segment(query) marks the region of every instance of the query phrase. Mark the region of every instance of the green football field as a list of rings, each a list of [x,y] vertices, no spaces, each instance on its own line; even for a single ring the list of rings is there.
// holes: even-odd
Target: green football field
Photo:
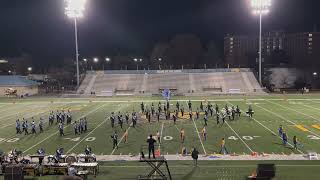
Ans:
[[[162,138],[161,148],[163,154],[175,155],[181,153],[181,148],[185,147],[189,150],[193,147],[197,148],[201,154],[211,155],[219,152],[221,138],[225,138],[229,153],[241,154],[250,154],[254,152],[272,154],[302,154],[312,151],[320,153],[320,95],[308,95],[304,96],[294,95],[283,96],[281,95],[257,97],[232,96],[194,97],[173,97],[170,103],[171,110],[174,110],[177,101],[187,110],[187,101],[191,99],[194,111],[199,106],[201,101],[205,104],[209,102],[222,108],[227,104],[229,106],[238,105],[242,112],[241,117],[232,121],[227,120],[225,124],[216,125],[216,118],[209,116],[207,129],[208,137],[206,141],[202,138],[201,133],[204,123],[202,113],[199,120],[190,120],[188,116],[180,117],[175,126],[172,120],[161,120],[157,122],[155,117],[152,118],[152,123],[148,123],[146,119],[139,115],[137,128],[133,128],[125,122],[122,130],[116,123],[115,129],[111,128],[109,117],[111,113],[120,111],[123,115],[127,112],[140,111],[140,103],[143,102],[148,108],[153,102],[157,110],[158,101],[165,102],[159,97],[135,97],[105,98],[88,99],[84,98],[33,98],[20,100],[16,99],[0,99],[0,149],[6,152],[14,148],[21,150],[25,154],[34,154],[38,148],[43,147],[47,154],[54,153],[57,147],[63,147],[66,153],[83,153],[85,146],[88,145],[92,147],[94,153],[98,155],[138,155],[141,145],[146,145],[146,140],[149,134],[155,135],[158,130]],[[199,169],[182,168],[192,163],[187,161],[172,161],[172,174],[179,179],[192,179],[196,176],[203,180],[216,174],[218,178],[219,172],[224,179],[241,179],[253,170],[258,162],[245,161],[237,162],[216,162],[212,161],[200,162]],[[88,120],[89,128],[88,132],[81,135],[74,135],[73,125],[65,126],[65,137],[59,137],[57,125],[48,126],[47,120],[50,111],[71,110],[73,117],[73,121],[85,116]],[[132,162],[123,164],[103,163],[99,177],[103,180],[104,176],[109,174],[112,179],[127,179],[132,175],[138,175],[141,169],[144,169],[143,165]],[[308,178],[309,173],[320,178],[320,173],[313,170],[319,168],[320,163],[316,161],[309,162],[293,161],[287,162],[276,162],[279,166],[280,173],[284,178],[293,179],[290,175],[305,172]],[[15,134],[15,122],[17,118],[22,119],[22,116],[30,121],[32,116],[38,121],[41,116],[46,120],[44,132],[40,134],[31,135]],[[288,136],[289,142],[288,146],[283,146],[281,139],[278,135],[278,128],[281,124]],[[119,133],[119,149],[112,150],[112,141],[110,137],[115,130]],[[292,136],[297,136],[299,141],[302,145],[296,151],[292,147]],[[248,108],[250,103],[255,113],[252,119],[248,118],[244,113]],[[181,127],[185,130],[186,138],[185,142],[181,144],[179,136]],[[122,135],[127,128],[129,135],[129,143],[124,143]],[[234,174],[229,177],[222,174]],[[215,171],[208,171],[208,169],[218,169]],[[121,174],[127,171],[129,173]]]

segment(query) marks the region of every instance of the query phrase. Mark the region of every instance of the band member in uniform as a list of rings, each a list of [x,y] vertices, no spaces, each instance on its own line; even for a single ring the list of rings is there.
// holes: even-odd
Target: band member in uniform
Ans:
[[[179,112],[180,105],[178,101],[177,100],[176,107],[178,110]]]
[[[160,142],[161,144],[160,134],[158,130],[156,134],[156,136],[159,144]]]
[[[189,113],[189,116],[190,120],[193,120],[193,114],[191,110]]]
[[[129,114],[130,113],[126,112],[125,117],[126,123],[129,124]]]
[[[74,129],[74,134],[77,135],[78,133],[78,124],[76,120],[73,124],[75,125],[73,125]]]
[[[145,107],[144,108],[144,103],[142,102],[140,106],[141,106],[141,112],[144,113]]]
[[[180,139],[181,143],[184,143],[185,139],[185,130],[182,128],[181,127],[180,134]]]
[[[113,141],[113,149],[118,148],[118,136],[116,130],[112,136],[111,134],[111,137]]]
[[[20,122],[18,118],[16,121],[16,134],[21,134]]]
[[[118,115],[118,123],[120,126],[122,130],[123,128],[123,122],[122,115]]]
[[[204,108],[203,110],[203,104],[204,103],[200,102],[200,109],[203,113]]]
[[[41,148],[37,150],[37,154],[40,156],[41,156],[43,157],[39,157],[39,164],[41,165],[43,161],[45,155],[45,151],[44,148]]]
[[[279,136],[282,137],[283,132],[283,128],[281,124],[278,129]]]
[[[61,158],[62,158],[63,153],[64,149],[63,148],[59,148],[56,150],[56,154],[55,159],[56,163],[59,163]]]
[[[83,124],[84,128],[84,132],[87,132],[88,126],[86,117],[84,117]]]
[[[189,111],[192,111],[192,104],[190,100],[189,99],[188,104]]]
[[[32,134],[36,134],[36,125],[34,121],[34,119],[31,124],[32,130]]]
[[[216,115],[217,114],[219,113],[219,107],[217,103],[215,106]]]
[[[200,116],[199,109],[197,107],[196,116],[196,120],[198,120]]]
[[[40,117],[39,125],[40,133],[44,132],[43,131],[43,128],[44,122],[42,117]]]
[[[241,114],[241,112],[239,106],[237,104],[236,109],[236,113],[238,116],[239,118]]]
[[[128,130],[127,128],[124,132],[123,137],[124,135],[124,143],[128,143]]]
[[[206,114],[204,117],[204,123],[205,125],[203,126],[207,126],[208,116]]]
[[[236,111],[233,105],[232,108],[231,112],[232,120],[236,119],[235,118],[235,113]]]
[[[206,141],[207,137],[207,134],[206,127],[204,126],[201,132],[202,136],[204,141]]]
[[[90,148],[87,144],[84,152],[85,156],[86,154],[87,156],[92,154],[92,151],[91,146]]]
[[[59,127],[60,136],[64,136],[64,127],[62,123],[60,122],[58,127]]]
[[[132,125],[135,129],[135,127],[137,123],[137,116],[135,112],[133,112],[132,115]]]
[[[112,112],[110,118],[111,123],[111,127],[114,128],[115,119],[114,114],[114,112]]]
[[[286,132],[283,132],[282,135],[283,145],[286,146],[288,142],[288,138]]]
[[[176,121],[177,119],[175,114],[173,114],[172,119],[173,117],[174,124],[176,124]]]
[[[220,116],[220,113],[218,112],[216,112],[216,118],[217,126],[220,122],[219,120]]]

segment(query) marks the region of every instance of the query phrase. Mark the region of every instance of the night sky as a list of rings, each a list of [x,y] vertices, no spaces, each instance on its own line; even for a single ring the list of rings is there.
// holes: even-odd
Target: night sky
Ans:
[[[84,18],[79,21],[79,44],[81,57],[106,56],[118,53],[125,54],[135,54],[148,55],[154,44],[158,42],[168,41],[177,34],[192,33],[200,37],[204,45],[210,41],[214,41],[222,49],[224,36],[228,33],[243,34],[258,34],[258,18],[252,14],[248,5],[248,0],[88,0]],[[64,15],[64,0],[0,0],[0,57],[18,56],[23,53],[30,54],[33,58],[51,61],[58,58],[74,57],[74,33],[73,21]],[[288,32],[307,31],[312,31],[315,23],[320,30],[320,0],[273,0],[273,6],[270,14],[264,18],[264,30],[283,30]]]

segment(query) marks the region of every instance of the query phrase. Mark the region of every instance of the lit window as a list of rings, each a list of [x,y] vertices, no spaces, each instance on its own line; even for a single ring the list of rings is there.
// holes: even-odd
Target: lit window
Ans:
[[[233,47],[234,46],[230,46],[231,50]]]
[[[312,42],[309,42],[308,45],[311,46],[312,46]]]
[[[230,41],[233,41],[233,37],[232,38],[231,36]]]
[[[312,37],[313,35],[314,34],[309,34],[309,37]]]
[[[312,41],[312,38],[309,38],[309,41]]]
[[[231,40],[230,45],[233,45],[233,41],[232,42]]]
[[[234,51],[230,50],[230,54],[231,53]]]

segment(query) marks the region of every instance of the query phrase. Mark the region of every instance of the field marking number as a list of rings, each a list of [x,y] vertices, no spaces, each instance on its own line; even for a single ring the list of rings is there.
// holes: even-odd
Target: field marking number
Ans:
[[[250,141],[256,138],[260,137],[261,136],[242,136],[242,139],[248,141]],[[235,136],[231,136],[227,138],[230,140],[237,140],[240,139]]]

